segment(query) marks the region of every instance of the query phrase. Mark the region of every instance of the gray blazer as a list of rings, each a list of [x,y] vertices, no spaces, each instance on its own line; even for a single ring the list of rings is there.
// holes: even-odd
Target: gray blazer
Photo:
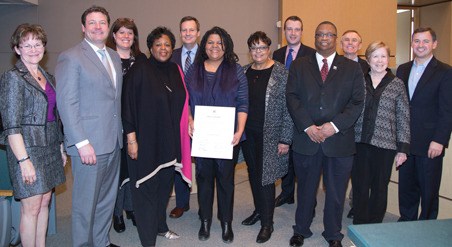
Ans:
[[[0,81],[0,110],[2,117],[4,131],[2,133],[0,137],[0,144],[8,144],[6,137],[13,134],[22,134],[25,147],[40,146],[48,146],[46,135],[47,111],[48,102],[46,94],[28,70],[22,61],[18,60],[13,68],[4,73]],[[39,67],[39,69],[51,86],[55,89],[55,82],[54,77]],[[56,121],[59,121],[57,112],[55,110]],[[62,140],[62,134],[60,133],[60,140]]]
[[[116,73],[116,87],[114,87],[107,71],[91,46],[84,39],[80,44],[60,54],[57,64],[55,74],[57,82],[56,93],[57,91],[57,102],[64,128],[65,138],[65,144],[69,155],[79,155],[75,144],[87,139],[93,147],[97,155],[109,153],[113,151],[118,143],[122,147],[121,99],[122,77],[121,61],[119,55],[110,48],[106,48],[108,53],[112,60]]]
[[[279,156],[277,153],[277,144],[282,143],[290,145],[292,141],[293,129],[293,122],[287,110],[285,94],[288,72],[282,64],[277,62],[276,60],[269,79],[265,97],[265,117],[263,131],[263,163],[262,186],[274,183],[276,180],[284,176],[288,171],[288,154]],[[249,64],[243,67],[245,72],[250,68],[251,64]]]

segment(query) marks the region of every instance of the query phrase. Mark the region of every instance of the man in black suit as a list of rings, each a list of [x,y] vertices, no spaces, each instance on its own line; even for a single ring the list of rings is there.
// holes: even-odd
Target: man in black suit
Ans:
[[[354,124],[362,111],[364,102],[364,80],[361,68],[358,64],[336,53],[337,30],[334,24],[328,21],[324,21],[317,26],[315,34],[315,46],[317,51],[314,55],[295,60],[290,67],[286,93],[287,105],[295,125],[292,148],[295,173],[298,177],[297,208],[295,218],[294,234],[290,240],[290,246],[302,246],[305,238],[312,236],[310,229],[316,202],[316,196],[319,185],[320,177],[323,172],[323,183],[326,188],[324,215],[324,231],[322,235],[329,242],[329,246],[341,246],[342,234],[342,218],[346,189],[352,166],[355,151],[354,132]]]
[[[197,40],[200,35],[200,26],[199,21],[194,17],[190,16],[186,16],[181,19],[180,24],[180,36],[183,44],[182,47],[175,49],[172,54],[171,61],[178,64],[181,68],[185,75],[191,65],[194,61],[198,48]],[[175,190],[176,198],[176,207],[171,211],[169,216],[172,218],[178,218],[182,216],[184,212],[189,210],[190,189],[187,182],[186,183],[179,172],[175,172],[174,186]]]
[[[303,24],[301,19],[297,16],[290,16],[285,20],[284,25],[284,29],[285,35],[288,45],[281,48],[277,50],[273,53],[273,59],[285,65],[288,70],[290,65],[294,59],[315,54],[315,50],[313,48],[306,46],[301,43],[301,38],[303,30]],[[292,158],[292,151],[290,151],[289,166],[288,173],[282,179],[282,183],[281,185],[282,191],[280,195],[276,197],[275,202],[275,207],[278,207],[286,203],[290,204],[294,203],[294,197],[295,177]]]
[[[437,46],[436,33],[430,28],[417,28],[412,35],[412,48],[416,57],[413,61],[400,65],[397,71],[397,76],[405,82],[410,101],[410,118],[411,138],[410,153],[406,162],[399,169],[399,201],[400,221],[436,219],[438,214],[439,206],[439,191],[441,180],[443,158],[445,150],[449,142],[452,125],[452,70],[450,66],[439,61],[433,55],[433,51]],[[418,213],[419,203],[421,203],[421,214]]]
[[[368,73],[369,69],[369,65],[366,60],[362,59],[358,56],[358,52],[362,47],[362,39],[359,33],[355,30],[346,30],[342,35],[340,44],[344,54],[344,57],[359,63],[364,74]],[[347,215],[348,218],[353,218],[354,216],[352,201],[352,190],[350,190],[349,198],[350,202],[351,209]]]

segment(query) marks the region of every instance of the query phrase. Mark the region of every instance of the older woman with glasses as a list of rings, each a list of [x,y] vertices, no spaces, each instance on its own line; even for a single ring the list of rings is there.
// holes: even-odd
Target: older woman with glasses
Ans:
[[[288,72],[282,64],[270,58],[271,51],[270,47],[271,41],[264,32],[259,31],[250,35],[247,43],[253,62],[243,67],[248,80],[249,96],[249,106],[248,117],[245,127],[245,133],[247,138],[241,145],[245,160],[248,167],[249,179],[251,186],[255,208],[254,213],[243,221],[242,225],[252,225],[261,220],[261,228],[256,240],[257,243],[263,243],[269,240],[273,231],[273,217],[275,205],[275,181],[285,175],[288,170],[288,153],[292,135],[293,123],[286,106],[285,91],[288,76]]]
[[[19,58],[14,67],[8,71],[4,73],[0,81],[0,111],[2,116],[4,132],[1,137],[0,142],[7,145],[7,160],[15,198],[21,200],[21,214],[20,231],[22,246],[26,247],[45,246],[49,210],[48,206],[50,201],[53,188],[65,182],[64,167],[66,160],[66,155],[63,149],[62,141],[63,141],[56,104],[55,82],[54,77],[45,71],[39,64],[43,57],[47,40],[46,34],[40,25],[22,24],[17,27],[11,38],[11,47]]]

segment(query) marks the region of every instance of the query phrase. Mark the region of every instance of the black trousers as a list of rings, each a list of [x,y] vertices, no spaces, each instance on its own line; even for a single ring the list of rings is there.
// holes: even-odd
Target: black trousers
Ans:
[[[247,138],[241,145],[243,153],[248,169],[249,180],[251,187],[255,209],[257,213],[259,213],[261,217],[261,226],[273,226],[273,220],[275,201],[275,188],[274,183],[263,186],[262,184],[263,168],[263,131],[256,131],[246,128],[245,130]]]
[[[295,182],[296,178],[295,173],[293,159],[293,152],[290,148],[289,152],[288,173],[284,176],[281,179],[281,187],[282,191],[281,192],[281,196],[284,198],[290,197],[294,197],[295,187]]]
[[[156,238],[158,233],[163,233],[169,231],[166,221],[166,210],[174,180],[174,167],[173,166],[162,169],[150,179],[141,184],[139,188],[136,188],[135,183],[137,181],[131,181],[132,197],[136,219],[138,233],[142,246],[154,246],[156,243]]]
[[[354,212],[353,224],[382,223],[387,207],[387,202],[388,186],[394,161],[396,150],[390,150],[377,147],[372,145],[361,143],[356,143],[357,152],[354,159],[352,171],[353,206]]]
[[[195,158],[196,166],[196,177],[198,189],[198,199],[199,209],[198,213],[201,220],[205,220],[212,219],[213,211],[214,190],[216,186],[217,191],[218,219],[223,222],[231,222],[233,218],[234,179],[234,173],[235,165],[237,161],[239,149],[237,145],[234,149],[233,159],[222,159],[200,158]]]
[[[439,192],[441,181],[443,161],[443,156],[437,157],[433,159],[424,156],[410,155],[405,163],[399,168],[399,209],[401,217],[398,221],[428,220],[437,218],[439,209]],[[420,214],[418,213],[419,203],[421,206],[421,210]]]
[[[319,186],[320,177],[323,173],[323,181],[326,191],[323,220],[324,228],[322,235],[327,241],[332,240],[342,240],[344,235],[341,233],[343,208],[344,208],[345,194],[353,163],[353,156],[341,157],[327,157],[323,152],[321,146],[315,155],[304,155],[294,152],[293,155],[295,173],[298,179],[297,188],[297,206],[295,218],[296,225],[293,227],[294,233],[299,234],[307,238],[313,234],[310,228],[314,216],[313,212],[315,208],[317,191]]]

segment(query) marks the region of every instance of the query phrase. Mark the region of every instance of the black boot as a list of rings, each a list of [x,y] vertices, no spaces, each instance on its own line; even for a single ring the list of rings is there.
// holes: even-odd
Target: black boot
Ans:
[[[201,220],[201,226],[199,230],[198,235],[199,240],[204,241],[209,239],[210,235],[211,219],[207,219],[209,220]]]
[[[222,236],[223,242],[228,243],[232,243],[234,238],[234,235],[232,229],[231,222],[221,222],[222,232]]]
[[[263,243],[267,241],[271,238],[271,235],[274,229],[273,230],[273,226],[262,226],[256,240],[257,243]]]
[[[125,231],[125,225],[124,220],[122,215],[120,216],[113,215],[113,227],[116,232],[120,233]]]
[[[242,225],[253,225],[260,220],[260,215],[255,210],[252,215],[248,217],[244,220],[242,221]]]
[[[126,211],[126,218],[132,220],[133,225],[136,226],[136,223],[134,211]]]

